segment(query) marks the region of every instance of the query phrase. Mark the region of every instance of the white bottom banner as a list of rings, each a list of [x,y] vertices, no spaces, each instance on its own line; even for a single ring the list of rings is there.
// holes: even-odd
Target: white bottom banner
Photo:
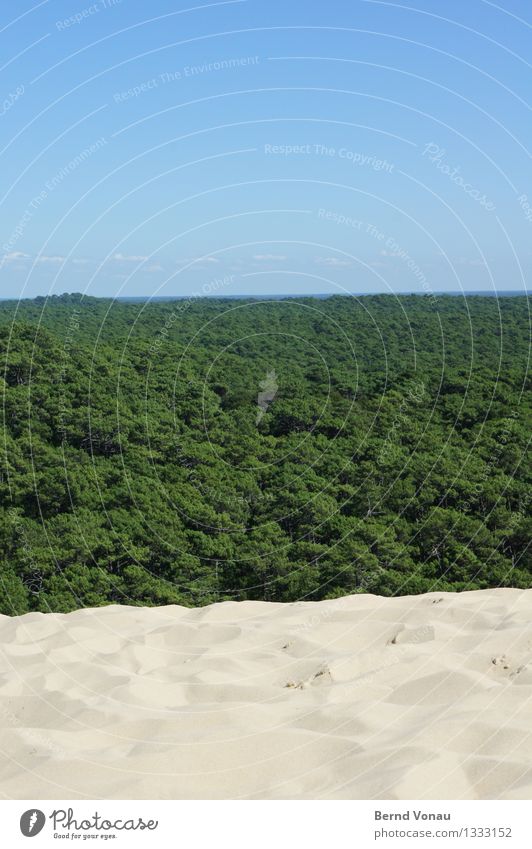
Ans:
[[[126,846],[206,848],[230,845],[232,849],[279,849],[292,846],[307,849],[322,849],[332,847],[401,847],[496,846],[517,849],[532,849],[532,830],[530,823],[531,803],[527,801],[454,801],[417,802],[377,801],[115,801],[9,801],[0,802],[3,847],[28,846],[28,840],[35,838],[35,847],[67,844]]]

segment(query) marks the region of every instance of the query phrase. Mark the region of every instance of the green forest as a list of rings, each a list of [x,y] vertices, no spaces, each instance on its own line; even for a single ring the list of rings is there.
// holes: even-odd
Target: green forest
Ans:
[[[66,295],[19,302],[0,302],[0,341],[3,430],[0,477],[0,613],[12,615],[29,611],[58,612],[113,603],[140,605],[202,605],[223,600],[317,600],[366,591],[386,596],[503,586],[532,587],[530,496],[530,467],[526,453],[530,430],[530,317],[527,297],[364,296],[273,300],[194,298],[161,302],[130,302]]]

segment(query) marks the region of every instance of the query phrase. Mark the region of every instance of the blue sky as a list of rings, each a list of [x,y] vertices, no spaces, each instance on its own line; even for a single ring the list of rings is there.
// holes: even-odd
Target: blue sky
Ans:
[[[2,101],[0,109],[0,297],[21,297],[77,291],[98,295],[256,294],[527,289],[532,263],[531,71],[532,15],[529,0],[380,2],[370,0],[317,3],[249,1],[217,3],[48,0],[33,2],[3,3],[0,18]]]

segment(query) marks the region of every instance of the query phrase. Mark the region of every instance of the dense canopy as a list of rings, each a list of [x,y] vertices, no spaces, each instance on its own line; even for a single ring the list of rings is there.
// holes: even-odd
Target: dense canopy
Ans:
[[[110,603],[199,605],[227,599],[316,600],[362,591],[386,595],[505,586],[531,587],[530,467],[525,454],[530,431],[529,306],[527,298],[383,296],[286,299],[281,301],[196,299],[151,303],[127,303],[72,295],[0,304],[0,350],[3,421],[0,476],[0,612],[61,611]]]

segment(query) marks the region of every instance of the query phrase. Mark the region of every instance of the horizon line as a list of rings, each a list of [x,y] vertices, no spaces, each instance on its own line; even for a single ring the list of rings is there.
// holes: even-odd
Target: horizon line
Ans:
[[[501,290],[435,290],[431,292],[416,292],[410,291],[388,292],[339,292],[327,293],[323,292],[279,293],[242,293],[219,295],[210,295],[193,293],[165,295],[123,295],[119,296],[93,295],[77,291],[65,292],[58,294],[52,293],[21,297],[14,296],[0,297],[0,302],[13,301],[19,302],[40,299],[56,298],[77,296],[102,300],[130,301],[135,300],[172,300],[183,299],[206,300],[227,300],[239,298],[273,298],[277,300],[285,298],[303,297],[311,298],[354,297],[395,297],[402,296],[428,298],[435,295],[442,296],[528,296],[532,294],[532,290],[515,289]]]

